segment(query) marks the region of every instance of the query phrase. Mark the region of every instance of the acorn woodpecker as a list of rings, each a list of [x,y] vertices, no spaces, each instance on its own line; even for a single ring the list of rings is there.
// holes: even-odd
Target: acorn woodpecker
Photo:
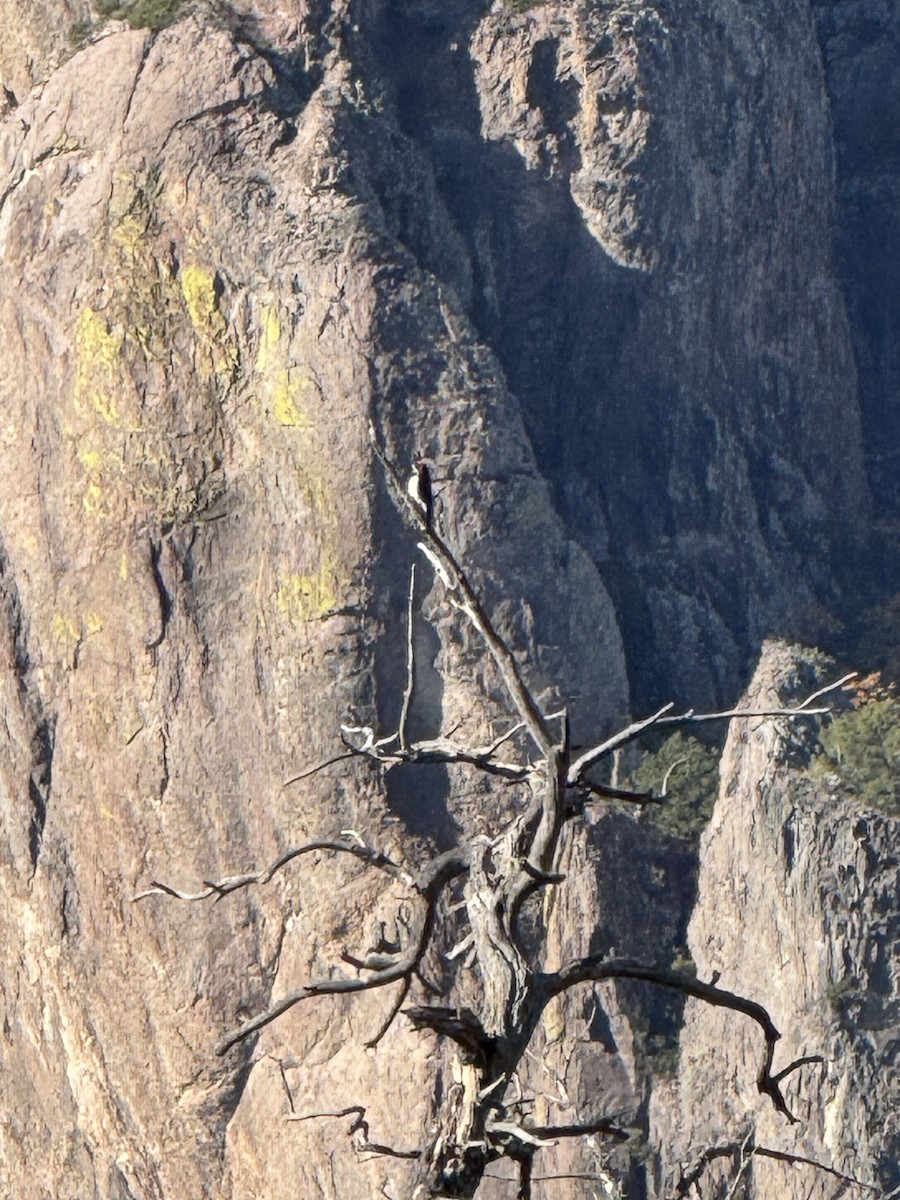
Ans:
[[[424,515],[426,525],[430,530],[432,521],[433,509],[433,495],[430,472],[424,458],[420,455],[415,460],[415,465],[407,483],[407,490],[414,503],[418,506]]]

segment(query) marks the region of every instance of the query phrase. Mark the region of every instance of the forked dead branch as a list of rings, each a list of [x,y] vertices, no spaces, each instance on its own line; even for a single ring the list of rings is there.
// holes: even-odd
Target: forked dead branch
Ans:
[[[187,892],[156,881],[136,899],[160,892],[184,901],[219,900],[240,888],[266,884],[291,861],[317,852],[347,855],[387,875],[410,891],[409,919],[399,924],[395,942],[383,938],[360,956],[344,951],[348,974],[309,981],[230,1033],[217,1049],[223,1055],[300,1002],[320,995],[353,993],[396,985],[396,993],[386,1020],[371,1041],[377,1043],[401,1011],[416,1029],[427,1029],[454,1044],[457,1062],[435,1125],[415,1150],[396,1151],[369,1140],[363,1110],[354,1104],[338,1113],[311,1116],[355,1116],[352,1132],[367,1151],[417,1159],[417,1176],[400,1200],[474,1196],[489,1164],[505,1158],[519,1165],[518,1200],[531,1200],[536,1154],[559,1139],[592,1135],[620,1141],[630,1136],[610,1116],[582,1124],[537,1125],[519,1086],[519,1069],[549,1001],[579,984],[621,979],[642,981],[728,1010],[755,1023],[761,1033],[757,1086],[785,1119],[795,1121],[782,1090],[788,1075],[819,1057],[807,1057],[774,1069],[780,1033],[763,1005],[680,970],[627,958],[593,955],[575,959],[556,971],[544,971],[540,935],[526,934],[520,919],[524,905],[537,890],[563,883],[559,865],[565,828],[600,798],[642,805],[657,799],[588,779],[589,773],[648,730],[730,718],[809,718],[829,711],[813,705],[845,679],[813,694],[797,707],[674,714],[670,704],[576,756],[570,745],[566,712],[544,713],[510,647],[498,633],[450,545],[408,493],[373,429],[372,438],[394,503],[419,536],[418,547],[442,583],[446,599],[475,629],[495,663],[511,707],[509,729],[487,746],[465,746],[451,736],[411,742],[407,731],[415,668],[411,631],[416,577],[411,576],[408,611],[407,682],[397,731],[386,734],[369,727],[342,727],[344,752],[296,777],[296,781],[349,757],[364,758],[381,770],[403,763],[458,763],[514,784],[527,800],[499,819],[495,836],[480,836],[417,867],[397,862],[352,831],[292,848],[263,870],[207,882],[201,891]],[[440,920],[442,898],[453,881],[462,894],[466,934],[451,955],[478,974],[482,999],[478,1013],[454,1003],[422,976],[422,964]],[[403,1009],[413,990],[418,1002]]]

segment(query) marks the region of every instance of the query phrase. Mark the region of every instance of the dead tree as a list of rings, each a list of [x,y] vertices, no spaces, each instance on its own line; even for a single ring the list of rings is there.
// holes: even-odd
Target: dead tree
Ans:
[[[510,647],[497,632],[451,547],[406,489],[373,430],[373,442],[395,504],[420,538],[418,547],[441,582],[447,601],[474,627],[497,666],[512,712],[510,730],[490,744],[474,747],[457,744],[451,737],[411,742],[406,734],[414,666],[412,651],[412,584],[410,590],[407,686],[398,729],[386,735],[370,728],[343,727],[344,752],[312,770],[317,771],[345,757],[365,756],[386,768],[401,763],[454,763],[519,783],[527,798],[525,806],[505,820],[494,837],[481,837],[417,866],[401,863],[352,836],[315,841],[288,850],[265,870],[208,882],[200,892],[188,893],[155,881],[141,896],[162,892],[184,901],[219,899],[243,887],[267,883],[291,860],[321,851],[347,855],[403,884],[409,890],[411,919],[403,923],[398,942],[383,940],[363,956],[343,955],[353,974],[309,981],[229,1034],[216,1051],[222,1056],[298,1003],[317,996],[396,987],[388,1018],[371,1042],[377,1043],[401,1011],[417,1030],[430,1030],[453,1043],[457,1059],[454,1080],[427,1145],[400,1154],[418,1159],[418,1175],[405,1200],[473,1196],[489,1164],[508,1158],[519,1166],[518,1200],[531,1200],[534,1155],[558,1139],[596,1134],[623,1141],[629,1135],[610,1118],[574,1125],[540,1126],[531,1121],[518,1086],[518,1070],[549,1001],[582,983],[624,979],[640,981],[728,1009],[757,1025],[760,1036],[757,1086],[787,1121],[794,1122],[783,1092],[785,1079],[798,1068],[821,1059],[811,1056],[775,1068],[779,1031],[763,1005],[677,969],[601,954],[574,959],[555,972],[542,969],[541,947],[530,944],[521,920],[524,905],[541,889],[558,886],[564,878],[558,871],[564,831],[598,801],[611,800],[644,806],[655,798],[589,780],[589,772],[650,730],[729,718],[763,717],[797,719],[824,714],[828,709],[811,706],[831,688],[816,692],[796,708],[674,714],[670,704],[577,755],[570,745],[566,713],[547,714],[537,702]],[[452,884],[461,892],[465,915],[466,968],[478,972],[482,1002],[478,1012],[436,998],[421,975],[423,959],[436,934],[440,901]],[[381,1154],[399,1153],[369,1140],[363,1109],[354,1106],[326,1116],[354,1116],[351,1133],[362,1148]],[[516,739],[520,752],[502,751]],[[418,1003],[404,1007],[413,989]]]

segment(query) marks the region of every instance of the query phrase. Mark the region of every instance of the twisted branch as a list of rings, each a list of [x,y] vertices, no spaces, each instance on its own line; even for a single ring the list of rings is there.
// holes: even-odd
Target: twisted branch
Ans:
[[[817,1056],[809,1056],[795,1062],[778,1074],[771,1073],[775,1047],[781,1036],[768,1012],[761,1004],[710,983],[705,983],[673,968],[656,967],[630,959],[608,959],[601,955],[593,955],[574,961],[558,972],[544,975],[538,989],[540,1012],[551,998],[582,982],[598,982],[609,979],[632,979],[667,988],[703,1001],[708,1004],[744,1014],[756,1023],[764,1035],[765,1047],[762,1061],[757,1074],[757,1086],[760,1093],[768,1096],[774,1107],[792,1123],[797,1121],[785,1102],[780,1085],[789,1073],[806,1062],[823,1061]]]

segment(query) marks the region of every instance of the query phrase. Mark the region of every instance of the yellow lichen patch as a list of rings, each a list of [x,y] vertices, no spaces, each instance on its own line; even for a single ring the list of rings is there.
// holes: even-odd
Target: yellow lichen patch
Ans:
[[[123,336],[111,330],[104,318],[90,307],[86,307],[79,316],[75,332],[76,373],[74,394],[76,405],[82,408],[88,407],[99,415],[108,426],[119,427],[120,415],[114,394],[120,371]]]
[[[71,616],[58,612],[53,615],[51,622],[51,631],[55,640],[62,643],[77,642],[81,636],[80,625]]]
[[[146,220],[140,220],[135,214],[128,214],[115,225],[111,235],[114,242],[121,250],[131,265],[135,265],[146,256],[145,242],[146,236]]]
[[[217,310],[217,300],[215,290],[215,277],[211,270],[195,265],[189,265],[183,271],[181,277],[181,288],[192,324],[198,332],[206,331]]]
[[[337,591],[338,583],[336,563],[332,554],[327,551],[318,570],[307,574],[289,573],[279,579],[276,600],[278,610],[293,623],[300,623],[324,617],[337,607]]]
[[[83,498],[84,511],[93,516],[104,517],[109,515],[111,509],[109,500],[100,484],[94,481],[89,483]]]
[[[91,448],[83,447],[78,449],[78,458],[85,470],[91,475],[98,475],[102,469],[103,463],[103,456],[102,452]]]
[[[304,392],[308,395],[317,389],[316,383],[298,369],[287,365],[285,349],[281,344],[282,324],[276,308],[272,305],[265,305],[260,312],[260,337],[255,365],[257,371],[263,378],[263,394],[267,403],[267,411],[281,426],[305,430],[312,425],[304,400]]]
[[[129,565],[127,553],[123,551],[120,558],[118,574],[119,572],[119,577],[123,582],[128,580],[129,576]]]
[[[51,618],[51,632],[54,639],[64,647],[74,647],[81,643],[85,637],[93,635],[102,631],[104,625],[103,618],[99,613],[92,611],[87,612],[82,619],[64,612],[57,611]]]
[[[200,362],[201,371],[208,376],[215,375],[230,380],[237,366],[238,357],[234,338],[220,310],[214,271],[197,263],[185,267],[181,274],[181,292],[190,321],[199,340],[201,349]]]
[[[103,517],[108,516],[112,508],[112,503],[104,482],[104,470],[110,466],[110,454],[106,451],[97,449],[92,444],[78,447],[77,455],[87,477],[87,485],[82,499],[85,510],[89,515]]]
[[[265,376],[273,367],[278,344],[281,336],[281,323],[273,305],[265,305],[260,316],[261,334],[256,363],[256,370]]]
[[[272,396],[272,414],[282,426],[296,428],[308,428],[310,423],[308,416],[297,404],[302,392],[314,387],[312,381],[303,377],[295,378],[290,370],[281,370],[274,373],[271,386]]]
[[[301,471],[299,483],[301,491],[308,505],[320,520],[333,524],[338,520],[338,513],[333,489],[331,482],[321,470]]]

